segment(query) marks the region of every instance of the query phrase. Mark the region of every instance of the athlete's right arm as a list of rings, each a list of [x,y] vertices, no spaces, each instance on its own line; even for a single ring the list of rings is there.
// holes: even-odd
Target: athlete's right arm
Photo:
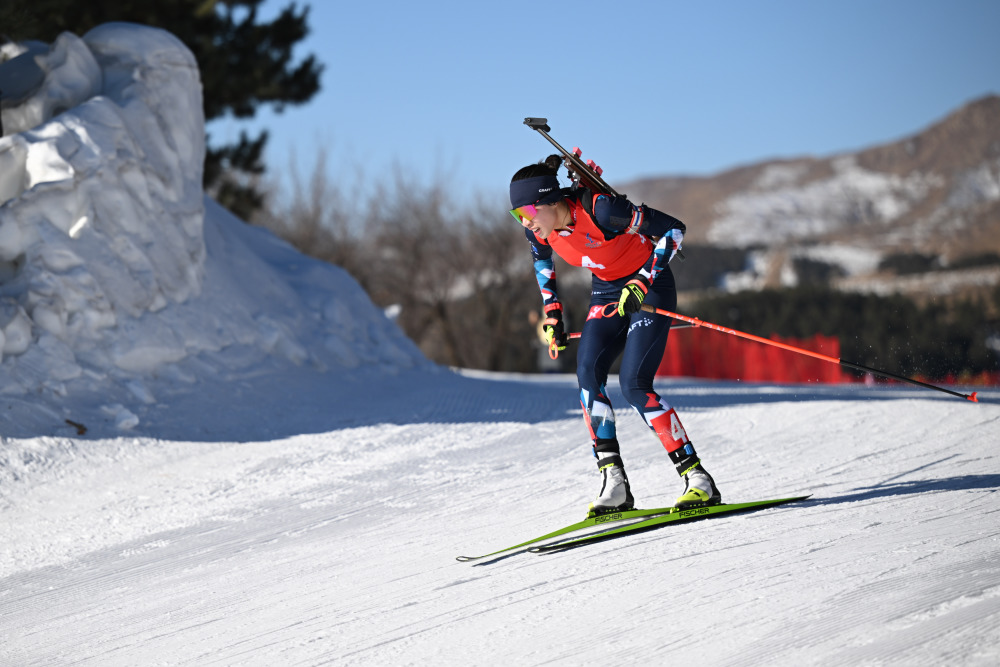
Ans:
[[[531,244],[533,261],[536,277],[543,300],[543,310],[545,317],[543,324],[543,330],[550,349],[564,350],[567,344],[567,336],[565,332],[562,316],[562,305],[558,298],[555,269],[552,257],[553,252],[550,246],[537,238],[534,233],[526,229],[526,236]]]
[[[547,309],[560,303],[558,298],[556,274],[552,257],[553,253],[552,248],[547,244],[539,240],[531,230],[525,229],[525,234],[531,245],[531,250],[536,279],[539,287],[543,302],[543,308]]]

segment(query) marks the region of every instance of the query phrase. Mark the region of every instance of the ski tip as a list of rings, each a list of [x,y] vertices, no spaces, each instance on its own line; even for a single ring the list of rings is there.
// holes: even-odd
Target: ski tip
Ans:
[[[978,392],[972,392],[972,394],[966,397],[969,401],[978,403],[978,399],[977,396]]]

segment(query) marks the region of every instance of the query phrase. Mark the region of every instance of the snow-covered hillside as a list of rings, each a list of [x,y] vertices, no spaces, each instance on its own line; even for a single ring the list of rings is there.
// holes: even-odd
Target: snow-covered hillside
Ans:
[[[777,159],[746,165],[705,177],[651,177],[621,186],[635,199],[669,212],[690,223],[686,239],[692,257],[698,258],[698,243],[746,250],[744,266],[730,271],[710,287],[731,291],[792,286],[822,282],[843,291],[920,296],[973,293],[987,297],[1000,281],[1000,192],[1000,96],[989,95],[968,103],[922,131],[889,143],[825,157],[805,157]],[[913,254],[934,257],[937,265],[930,279],[913,281],[910,275],[897,275],[892,259]]]
[[[709,232],[709,240],[719,244],[742,246],[759,244],[764,240],[783,242],[799,239],[822,237],[847,226],[843,221],[867,215],[878,222],[895,220],[915,206],[941,178],[919,174],[901,176],[871,171],[858,166],[853,155],[833,160],[833,173],[826,179],[803,183],[798,182],[809,171],[803,166],[777,164],[768,166],[750,189],[732,196],[720,205],[721,213]]]
[[[838,289],[886,294],[897,293],[948,294],[970,286],[990,287],[1000,283],[1000,266],[938,273],[925,277],[926,287],[911,280],[877,275],[880,260],[899,247],[933,247],[935,252],[944,252],[955,239],[966,239],[975,228],[971,213],[1000,200],[1000,159],[984,163],[977,169],[955,178],[953,184],[939,174],[916,171],[905,175],[864,169],[854,154],[830,159],[831,174],[821,180],[809,176],[810,166],[800,163],[766,165],[753,185],[717,204],[718,215],[708,232],[708,240],[719,245],[765,247],[750,254],[750,262],[743,272],[728,275],[723,286],[731,291],[776,286],[769,274],[779,273],[778,286],[793,287],[801,282],[791,260],[806,258],[832,266],[846,278],[831,282]],[[933,193],[944,200],[933,213],[916,224],[893,226],[914,210],[926,206]],[[939,192],[951,187],[946,197]]]
[[[521,553],[471,566],[454,559],[514,544],[580,519],[599,485],[572,376],[510,376],[454,372],[429,364],[344,272],[303,256],[268,233],[234,219],[201,194],[197,75],[187,49],[161,31],[116,23],[29,53],[41,73],[18,107],[4,109],[5,136],[0,145],[0,321],[4,351],[0,369],[0,665],[406,665],[411,664],[994,665],[1000,662],[1000,391],[979,388],[979,404],[919,389],[857,386],[771,386],[674,380],[659,387],[678,409],[727,502],[812,493],[804,504],[671,527],[548,556]],[[611,384],[624,455],[640,506],[669,505],[682,486],[656,439]]]

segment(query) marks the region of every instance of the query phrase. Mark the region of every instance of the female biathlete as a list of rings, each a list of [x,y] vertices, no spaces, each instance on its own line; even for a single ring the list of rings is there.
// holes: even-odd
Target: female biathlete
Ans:
[[[583,329],[576,360],[581,402],[602,479],[600,492],[588,509],[591,516],[635,507],[616,434],[614,413],[605,390],[610,366],[621,354],[620,385],[624,396],[660,440],[687,486],[674,506],[687,508],[721,503],[721,494],[700,460],[674,409],[653,388],[653,379],[665,350],[671,318],[639,310],[643,303],[673,311],[677,300],[673,275],[668,264],[682,244],[685,225],[670,215],[643,205],[637,207],[625,198],[560,187],[557,176],[560,156],[552,156],[544,162],[523,167],[514,175],[510,184],[511,215],[522,224],[531,247],[537,281],[541,291],[545,316],[543,327],[549,345],[562,351],[567,343],[552,256],[553,251],[572,265],[584,267],[593,272],[590,307]]]

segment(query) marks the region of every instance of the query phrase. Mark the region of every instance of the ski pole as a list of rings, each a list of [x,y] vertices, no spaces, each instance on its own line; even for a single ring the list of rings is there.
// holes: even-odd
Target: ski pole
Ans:
[[[558,358],[559,349],[554,340],[549,346],[549,357],[554,360]],[[570,332],[567,337],[571,340],[582,338],[582,332]],[[692,328],[694,325],[687,323],[677,325],[673,325],[670,329]]]
[[[967,395],[941,387],[889,372],[872,368],[859,364],[757,336],[718,325],[651,306],[643,303],[641,310],[648,312],[662,315],[691,324],[696,327],[702,327],[794,352],[863,372],[869,372],[884,377],[939,391],[974,402],[978,402],[977,391]],[[610,303],[605,308],[606,316],[610,315],[607,309],[610,305],[617,310],[618,303]]]

